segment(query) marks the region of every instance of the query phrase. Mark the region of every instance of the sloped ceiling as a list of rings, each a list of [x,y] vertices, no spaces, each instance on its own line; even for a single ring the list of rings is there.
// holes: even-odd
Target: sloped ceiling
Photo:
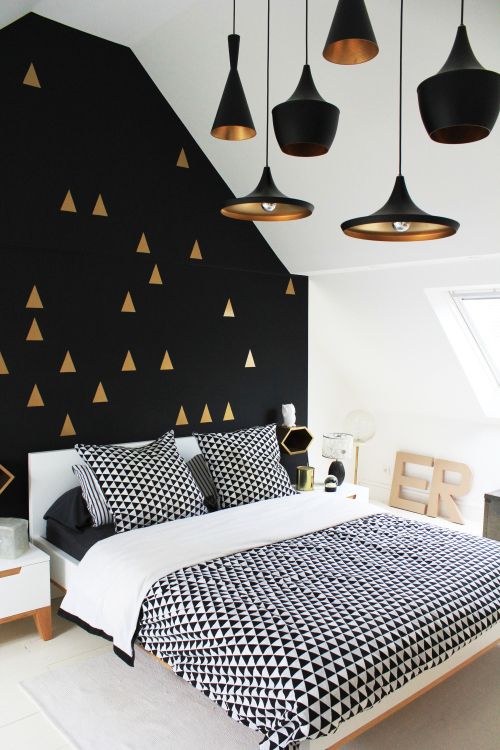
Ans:
[[[341,109],[339,129],[330,153],[322,158],[298,159],[282,154],[271,135],[270,159],[275,179],[282,192],[314,202],[316,209],[311,219],[258,226],[287,268],[296,273],[338,272],[387,264],[438,262],[473,256],[500,255],[498,235],[500,146],[500,124],[486,140],[461,146],[437,145],[428,138],[420,119],[416,94],[417,83],[440,69],[451,48],[459,20],[460,0],[407,0],[405,11],[404,94],[404,171],[412,197],[424,210],[460,220],[461,228],[455,237],[433,242],[401,243],[362,242],[345,237],[338,226],[342,220],[374,211],[388,199],[397,171],[397,121],[399,0],[366,0],[380,48],[379,56],[363,66],[335,66],[322,59],[322,48],[336,5],[336,0],[316,0],[310,3],[310,62],[319,91]],[[264,162],[266,0],[237,0],[237,30],[241,35],[240,72],[258,132],[257,138],[239,144],[213,140],[209,132],[228,70],[226,37],[231,30],[231,0],[140,0],[42,0],[35,2],[4,0],[0,8],[0,22],[7,23],[30,9],[61,22],[131,46],[155,82],[236,195],[246,194],[257,184]],[[304,0],[272,0],[271,99],[272,105],[289,97],[298,82],[304,55]],[[473,48],[484,67],[500,69],[500,7],[497,0],[468,0],[465,18]]]

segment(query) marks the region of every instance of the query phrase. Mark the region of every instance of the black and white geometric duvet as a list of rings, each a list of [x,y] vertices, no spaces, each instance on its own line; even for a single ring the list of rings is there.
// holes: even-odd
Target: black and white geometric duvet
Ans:
[[[168,662],[175,672],[224,708],[231,717],[265,734],[260,750],[288,750],[304,739],[330,734],[343,722],[376,702],[423,671],[437,665],[494,624],[499,618],[500,598],[499,587],[500,545],[496,542],[381,513],[349,522],[313,534],[238,553],[181,570],[161,578],[149,591],[142,608],[138,637],[147,649]]]

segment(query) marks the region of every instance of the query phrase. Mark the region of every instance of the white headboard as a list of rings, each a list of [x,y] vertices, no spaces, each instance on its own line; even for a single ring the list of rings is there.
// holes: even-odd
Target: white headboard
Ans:
[[[45,536],[46,522],[42,517],[55,500],[65,492],[78,484],[72,470],[73,465],[83,463],[74,449],[31,453],[28,454],[29,496],[29,527],[30,539],[37,539]],[[176,438],[177,449],[186,462],[200,451],[195,437]],[[122,444],[131,447],[138,447],[146,444],[151,441]]]

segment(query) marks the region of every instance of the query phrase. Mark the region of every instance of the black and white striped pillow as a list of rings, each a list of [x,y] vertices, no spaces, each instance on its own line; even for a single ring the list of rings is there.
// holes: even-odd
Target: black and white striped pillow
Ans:
[[[199,453],[189,460],[187,464],[194,478],[204,495],[205,503],[210,510],[218,510],[217,490],[215,483],[210,471],[207,463],[201,453]]]
[[[75,475],[79,481],[82,489],[82,494],[92,520],[92,526],[97,527],[113,523],[114,519],[94,473],[91,468],[86,465],[74,465],[72,468]]]

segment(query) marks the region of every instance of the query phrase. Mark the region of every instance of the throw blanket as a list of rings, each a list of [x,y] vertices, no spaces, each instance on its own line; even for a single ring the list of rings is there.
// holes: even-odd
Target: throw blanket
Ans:
[[[174,671],[225,709],[233,718],[265,734],[260,750],[286,750],[300,741],[331,733],[344,721],[372,705],[425,670],[437,665],[498,621],[500,604],[499,587],[500,545],[496,542],[381,513],[257,549],[251,549],[179,570],[162,577],[149,589],[143,605],[138,637],[147,649],[167,661]]]

